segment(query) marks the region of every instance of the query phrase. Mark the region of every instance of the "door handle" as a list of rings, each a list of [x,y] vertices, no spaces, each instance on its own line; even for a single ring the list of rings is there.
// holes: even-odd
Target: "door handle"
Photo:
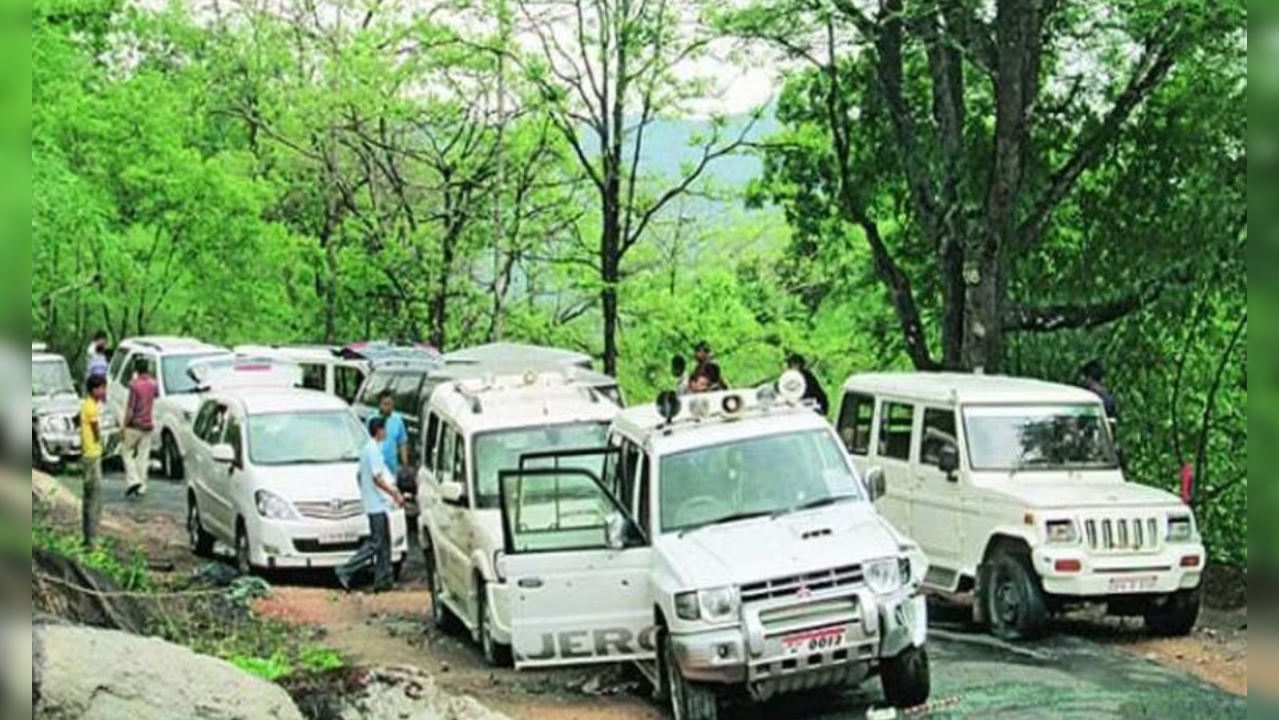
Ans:
[[[531,590],[535,590],[543,588],[545,584],[540,578],[526,578],[518,581],[518,586],[522,589]]]

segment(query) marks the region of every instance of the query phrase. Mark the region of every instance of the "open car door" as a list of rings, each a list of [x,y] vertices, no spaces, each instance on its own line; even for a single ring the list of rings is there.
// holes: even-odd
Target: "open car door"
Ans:
[[[650,660],[655,658],[654,598],[650,580],[652,551],[623,507],[602,486],[595,475],[585,470],[565,467],[516,470],[500,473],[505,550],[499,570],[509,586],[513,652],[517,669]]]

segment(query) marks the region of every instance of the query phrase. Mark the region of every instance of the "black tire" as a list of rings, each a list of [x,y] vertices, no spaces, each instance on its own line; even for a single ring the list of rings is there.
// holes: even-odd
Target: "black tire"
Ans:
[[[911,648],[895,658],[884,660],[881,669],[881,680],[886,700],[890,707],[905,710],[921,707],[927,703],[931,695],[931,672],[928,654],[926,648]]]
[[[491,668],[508,668],[514,663],[511,647],[496,642],[491,633],[492,623],[487,600],[486,585],[482,579],[477,579],[477,616],[478,640],[485,659]]]
[[[1023,556],[1002,552],[992,561],[988,576],[988,586],[981,589],[981,598],[986,610],[986,619],[994,636],[1007,641],[1019,641],[1032,640],[1042,637],[1048,625],[1049,611],[1040,582],[1031,569],[1029,560]]]
[[[161,457],[162,473],[165,478],[172,481],[182,481],[185,476],[184,463],[175,440],[170,432],[166,431],[162,434],[161,451]]]
[[[215,539],[204,529],[196,500],[192,496],[188,501],[188,514],[187,525],[189,544],[192,554],[199,558],[207,559],[212,557],[214,551]]]
[[[1198,622],[1202,604],[1202,594],[1200,590],[1179,592],[1167,597],[1153,606],[1145,615],[1146,628],[1154,635],[1167,638],[1186,637],[1193,632]]]
[[[442,581],[437,571],[432,551],[428,549],[426,571],[428,584],[431,594],[431,603],[430,607],[432,622],[439,631],[446,634],[453,634],[458,632],[460,628],[460,623],[457,618],[441,599],[444,593]]]
[[[254,576],[258,574],[258,569],[252,564],[250,548],[250,540],[242,520],[237,525],[235,544],[235,566],[240,576]]]
[[[662,694],[668,699],[673,720],[719,720],[719,698],[712,688],[686,680],[674,654],[673,647],[667,636],[663,632],[659,658],[659,675],[667,686]]]

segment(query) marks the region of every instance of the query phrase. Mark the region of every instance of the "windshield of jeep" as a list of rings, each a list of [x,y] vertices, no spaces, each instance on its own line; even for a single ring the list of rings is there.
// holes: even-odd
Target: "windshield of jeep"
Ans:
[[[528,454],[572,450],[590,450],[605,446],[608,425],[600,423],[573,424],[492,432],[477,436],[474,441],[476,500],[479,509],[499,509],[500,504],[499,472],[519,469],[521,457]],[[604,456],[598,454],[577,458],[558,460],[558,467],[586,470],[596,477],[602,476]],[[551,467],[548,460],[527,464],[529,468]]]
[[[1118,463],[1102,408],[1098,405],[1078,405],[1050,406],[968,407],[963,410],[971,466],[974,471],[1011,472],[1027,471],[1096,470],[1117,469]]]
[[[861,489],[848,465],[843,451],[829,432],[807,431],[746,439],[671,455],[661,459],[660,495],[662,531],[670,533],[764,516],[772,516],[862,497]]]
[[[55,361],[32,362],[32,397],[44,397],[58,395],[72,395],[77,394],[67,364],[63,361],[57,360]]]

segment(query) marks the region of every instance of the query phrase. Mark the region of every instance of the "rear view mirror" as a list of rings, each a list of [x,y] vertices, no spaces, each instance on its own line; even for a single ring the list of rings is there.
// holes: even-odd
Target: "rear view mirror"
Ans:
[[[440,485],[440,498],[444,503],[452,505],[459,505],[464,503],[466,496],[466,491],[464,486],[460,483],[450,481],[446,481]]]
[[[233,465],[236,463],[236,454],[234,448],[228,444],[221,444],[214,446],[211,450],[211,456],[213,461],[218,464]]]
[[[938,466],[941,471],[946,474],[952,482],[957,480],[957,474],[960,468],[960,459],[958,449],[955,445],[945,444],[938,451]]]
[[[887,485],[885,472],[879,467],[868,470],[865,476],[865,483],[872,502],[876,502],[884,497],[887,492]]]

